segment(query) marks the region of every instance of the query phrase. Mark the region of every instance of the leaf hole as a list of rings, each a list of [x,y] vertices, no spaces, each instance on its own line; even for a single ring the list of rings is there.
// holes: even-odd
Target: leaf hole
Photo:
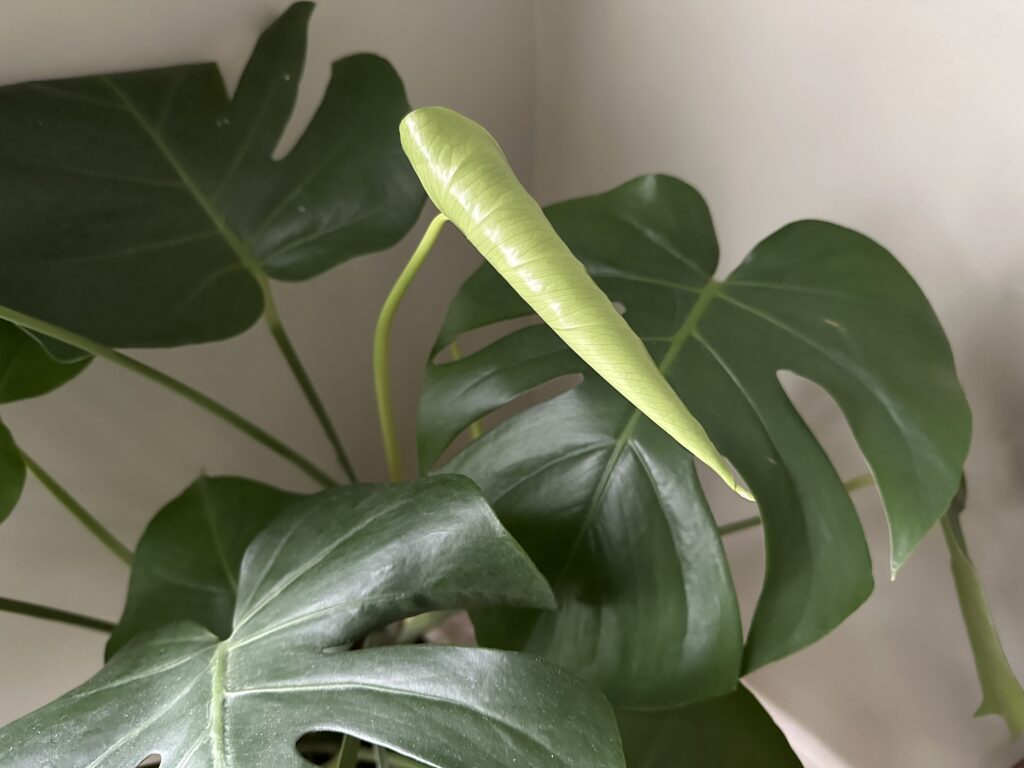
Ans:
[[[159,754],[153,753],[144,758],[137,764],[136,768],[158,768],[162,762],[161,756]]]

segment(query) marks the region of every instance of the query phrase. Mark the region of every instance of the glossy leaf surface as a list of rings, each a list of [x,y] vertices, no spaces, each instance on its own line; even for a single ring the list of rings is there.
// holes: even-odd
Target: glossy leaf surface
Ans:
[[[247,479],[231,477],[202,477],[160,511],[148,526],[137,548],[125,610],[107,645],[108,658],[141,631],[178,621],[194,621],[223,638],[230,635],[242,558],[249,544],[272,520],[303,497]]]
[[[942,521],[942,528],[951,559],[951,566],[962,613],[967,630],[983,695],[982,703],[976,711],[975,716],[996,715],[1002,718],[1014,735],[1024,732],[1024,691],[1007,659],[980,580],[968,553],[960,519],[966,505],[967,489],[964,483]]]
[[[644,345],[555,232],[538,205],[519,183],[498,144],[482,126],[455,112],[437,107],[414,110],[401,123],[402,145],[433,204],[457,226],[503,278],[569,347],[638,409],[709,466],[733,489],[740,490],[732,473],[705,432],[666,381]]]
[[[519,547],[500,526],[472,483],[448,475],[406,486],[344,488],[323,492],[277,518],[250,546],[243,561],[231,635],[224,641],[197,625],[183,622],[140,636],[126,646],[97,677],[53,703],[0,731],[0,767],[59,765],[71,768],[134,768],[146,755],[159,754],[164,768],[256,766],[303,767],[294,743],[306,732],[329,730],[349,732],[435,766],[468,768],[484,765],[623,766],[612,712],[599,693],[556,667],[529,657],[489,650],[419,646],[350,650],[350,645],[375,627],[427,610],[497,603],[550,605],[551,592]]]
[[[716,281],[717,245],[708,209],[694,189],[668,176],[641,177],[607,193],[546,208],[553,226],[648,346],[655,361],[754,492],[764,523],[767,553],[765,582],[746,645],[744,667],[752,669],[793,652],[829,633],[867,597],[872,587],[870,563],[858,518],[841,479],[778,383],[778,371],[788,370],[820,384],[836,399],[869,463],[886,504],[896,568],[945,510],[956,488],[970,436],[970,417],[941,326],[918,287],[890,254],[867,237],[835,225],[810,220],[789,225],[763,241],[725,282]],[[510,611],[486,618],[483,637],[515,637],[512,645],[550,656],[602,685],[616,704],[637,707],[679,703],[730,690],[740,667],[738,627],[727,571],[703,498],[686,476],[687,453],[670,445],[653,446],[646,420],[602,385],[544,326],[514,332],[461,361],[430,366],[420,412],[420,451],[426,467],[466,425],[558,375],[581,371],[585,383],[508,421],[464,450],[448,467],[476,479],[501,517],[549,578],[562,607],[556,617],[535,614],[532,624]],[[462,333],[531,312],[486,266],[469,279],[453,303],[435,352]],[[663,616],[671,616],[677,644],[674,658],[659,645],[665,629],[647,630]],[[704,668],[719,670],[714,680],[691,677]]]
[[[617,714],[629,768],[781,768],[800,768],[801,763],[792,750],[786,738],[752,693],[742,686],[732,693],[689,706],[670,710],[645,712],[620,710]]]
[[[296,3],[263,34],[233,96],[229,99],[219,69],[211,63],[0,87],[0,238],[0,303],[112,346],[167,346],[229,337],[248,327],[263,311],[262,285],[267,276],[289,280],[308,278],[348,259],[392,245],[410,228],[422,205],[422,192],[400,148],[396,127],[409,108],[401,81],[387,62],[373,55],[356,55],[336,61],[322,104],[298,144],[279,161],[272,157],[292,111],[304,63],[310,3]]]

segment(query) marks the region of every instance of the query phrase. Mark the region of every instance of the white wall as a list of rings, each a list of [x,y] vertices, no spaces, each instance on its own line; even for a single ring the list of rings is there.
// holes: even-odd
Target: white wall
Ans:
[[[964,528],[1016,670],[1024,674],[1024,575],[1019,556],[1024,537],[1024,483],[1019,419],[1024,413],[1024,358],[1019,340],[1024,323],[1024,135],[1024,6],[1014,0],[891,0],[773,0],[769,3],[740,0],[568,0],[538,4],[538,97],[534,188],[545,201],[601,190],[642,172],[669,171],[695,184],[708,199],[720,236],[725,274],[754,243],[788,221],[809,216],[830,219],[860,229],[889,247],[919,280],[947,329],[974,413],[975,435],[968,470],[972,496]],[[784,717],[813,767],[1007,768],[1024,754],[1024,743],[1011,744],[1000,720],[970,718],[980,699],[940,534],[934,531],[892,584],[888,580],[885,524],[873,491],[858,494],[876,565],[876,592],[865,607],[821,644],[753,675],[753,684]],[[851,476],[862,467],[835,407],[813,387],[798,386],[800,408]],[[747,609],[757,597],[761,536],[753,531],[735,537],[729,545]],[[796,732],[815,734],[817,746]]]
[[[134,544],[151,515],[202,472],[243,474],[294,489],[310,487],[289,465],[175,396],[99,361],[71,385],[44,400],[4,407],[4,417],[19,441],[125,540]],[[301,129],[326,85],[331,59],[365,49],[388,56],[402,75],[413,104],[445,103],[493,126],[514,164],[528,176],[532,126],[531,7],[514,1],[433,0],[429,3],[377,0],[370,2],[323,2],[313,15],[310,53],[296,123]],[[87,0],[6,0],[0,6],[0,83],[215,59],[222,64],[229,83],[235,82],[260,30],[288,5],[287,0]],[[373,325],[383,299],[422,231],[425,222],[394,251],[352,262],[311,283],[280,285],[275,291],[287,325],[323,395],[363,478],[382,480],[386,474],[377,426],[370,367]],[[0,594],[117,619],[126,587],[126,569],[84,533],[50,497],[33,483],[15,514],[0,528]],[[331,454],[281,358],[262,326],[229,343],[138,355],[231,404],[260,424],[330,467]],[[48,701],[92,674],[103,660],[100,634],[0,613],[0,724]],[[425,360],[451,293],[478,262],[457,236],[448,231],[413,286],[397,318],[393,345],[398,420],[410,449],[416,400]],[[457,45],[442,42],[469,29],[475,30]]]
[[[457,1],[323,2],[314,16],[311,55],[297,122],[308,116],[326,82],[328,60],[355,50],[378,50],[397,64],[414,104],[445,103],[486,122],[544,201],[604,189],[643,171],[673,172],[702,189],[716,217],[727,270],[762,236],[796,217],[821,216],[859,228],[889,246],[917,276],[948,329],[976,418],[967,534],[1014,663],[1024,673],[1023,577],[1015,550],[1024,539],[1023,445],[1015,428],[1024,412],[1024,360],[1015,341],[1024,323],[1024,191],[1023,6],[1016,0],[771,0],[665,0]],[[995,719],[971,720],[979,695],[940,536],[931,536],[892,585],[887,581],[886,526],[869,490],[859,497],[878,569],[876,595],[849,621],[819,645],[758,673],[752,681],[779,714],[812,767],[999,768],[1024,754]],[[294,488],[306,487],[301,477],[273,456],[155,387],[98,362],[73,385],[42,401],[4,409],[18,438],[107,523],[133,542],[154,510],[202,471],[245,474]],[[258,32],[287,3],[282,0],[6,0],[0,8],[0,83],[215,58],[234,82]],[[278,288],[283,314],[365,478],[384,477],[371,391],[369,341],[377,308],[419,232],[391,253],[354,262],[315,282]],[[0,532],[0,593],[116,618],[124,595],[125,571],[35,486]],[[227,344],[142,355],[146,360],[238,405],[243,412],[328,465],[331,455],[264,331],[260,327]],[[0,723],[24,713],[87,677],[100,661],[101,637],[85,631],[0,615]],[[398,322],[396,348],[421,352],[395,359],[400,422],[409,438],[422,361],[448,297],[475,260],[450,232],[412,290]],[[851,476],[861,467],[836,410],[815,388],[797,385],[801,409]],[[748,612],[759,584],[760,537],[753,531],[732,538],[729,547]]]

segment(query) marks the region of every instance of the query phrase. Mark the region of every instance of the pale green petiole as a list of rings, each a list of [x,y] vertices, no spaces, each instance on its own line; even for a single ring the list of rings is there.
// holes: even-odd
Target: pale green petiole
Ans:
[[[403,476],[392,402],[390,364],[390,332],[396,312],[412,281],[433,247],[448,218],[440,213],[430,223],[419,244],[392,288],[382,308],[375,331],[373,359],[376,395],[382,436],[391,480],[397,482]]]

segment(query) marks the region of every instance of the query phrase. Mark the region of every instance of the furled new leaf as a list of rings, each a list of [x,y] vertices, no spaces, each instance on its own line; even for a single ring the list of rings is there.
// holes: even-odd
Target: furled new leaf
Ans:
[[[963,483],[948,512],[942,519],[942,528],[951,559],[951,566],[961,610],[967,630],[982,691],[982,702],[976,711],[975,716],[992,715],[1001,716],[1014,736],[1024,732],[1024,690],[1008,661],[978,575],[968,554],[960,520],[965,507],[967,495],[966,483]]]
[[[222,638],[230,635],[242,558],[249,544],[272,520],[303,497],[247,479],[231,477],[202,477],[160,511],[150,523],[137,548],[125,610],[107,645],[108,658],[139,633],[165,624],[188,620],[200,624]]]
[[[266,278],[305,279],[355,256],[391,246],[411,227],[424,198],[398,142],[397,125],[409,108],[401,81],[388,62],[369,54],[337,60],[320,108],[298,143],[279,161],[272,157],[292,111],[304,63],[310,3],[296,3],[263,34],[231,99],[216,65],[209,63],[0,87],[0,245],[0,303],[112,346],[165,346],[223,338],[241,332],[262,314]]]
[[[348,732],[439,768],[529,765],[623,767],[613,713],[599,693],[559,668],[531,657],[491,650],[418,646],[352,650],[352,645],[372,629],[421,611],[501,603],[550,607],[551,594],[539,573],[497,520],[470,481],[444,475],[407,486],[348,487],[327,491],[283,513],[250,544],[243,561],[230,636],[224,640],[193,623],[179,623],[135,637],[95,678],[46,707],[0,730],[0,768],[60,765],[69,768],[133,768],[149,755],[160,755],[162,768],[303,767],[295,742],[308,731]]]
[[[785,768],[800,768],[801,764],[784,735],[748,688],[741,686],[729,694],[677,709],[654,711],[617,711],[618,721],[629,768]]]
[[[0,321],[0,404],[7,403],[43,395],[61,386],[79,373],[89,363],[88,358],[72,363],[62,363],[50,356],[36,339],[10,323]],[[10,515],[20,498],[24,484],[26,469],[21,453],[7,427],[0,420],[0,523]]]
[[[726,281],[716,281],[717,244],[709,213],[698,192],[674,178],[648,175],[604,194],[554,205],[545,210],[557,232],[624,314],[670,382],[752,489],[764,521],[767,565],[764,585],[746,645],[744,666],[755,668],[810,644],[834,628],[866,598],[872,587],[870,563],[859,520],[836,470],[779,385],[778,372],[787,370],[822,385],[839,404],[876,478],[891,526],[893,568],[898,567],[947,507],[956,488],[970,436],[970,416],[941,327],[922,293],[898,262],[874,241],[847,229],[815,220],[790,224],[764,240]],[[489,613],[481,619],[482,638],[544,654],[596,681],[619,706],[650,707],[690,701],[732,689],[740,666],[738,624],[728,572],[708,511],[683,449],[658,441],[647,419],[602,383],[545,327],[531,325],[459,361],[429,366],[420,413],[420,455],[425,467],[470,423],[557,375],[583,373],[583,384],[506,422],[464,450],[448,467],[475,479],[552,584],[561,607],[556,614]],[[453,302],[435,353],[466,331],[530,313],[530,308],[486,265],[468,280]]]
[[[401,123],[402,145],[433,204],[456,225],[507,282],[569,347],[638,409],[709,466],[734,489],[745,495],[706,433],[665,380],[644,345],[555,232],[538,205],[519,183],[498,144],[482,126],[451,110],[436,107],[414,110]]]

